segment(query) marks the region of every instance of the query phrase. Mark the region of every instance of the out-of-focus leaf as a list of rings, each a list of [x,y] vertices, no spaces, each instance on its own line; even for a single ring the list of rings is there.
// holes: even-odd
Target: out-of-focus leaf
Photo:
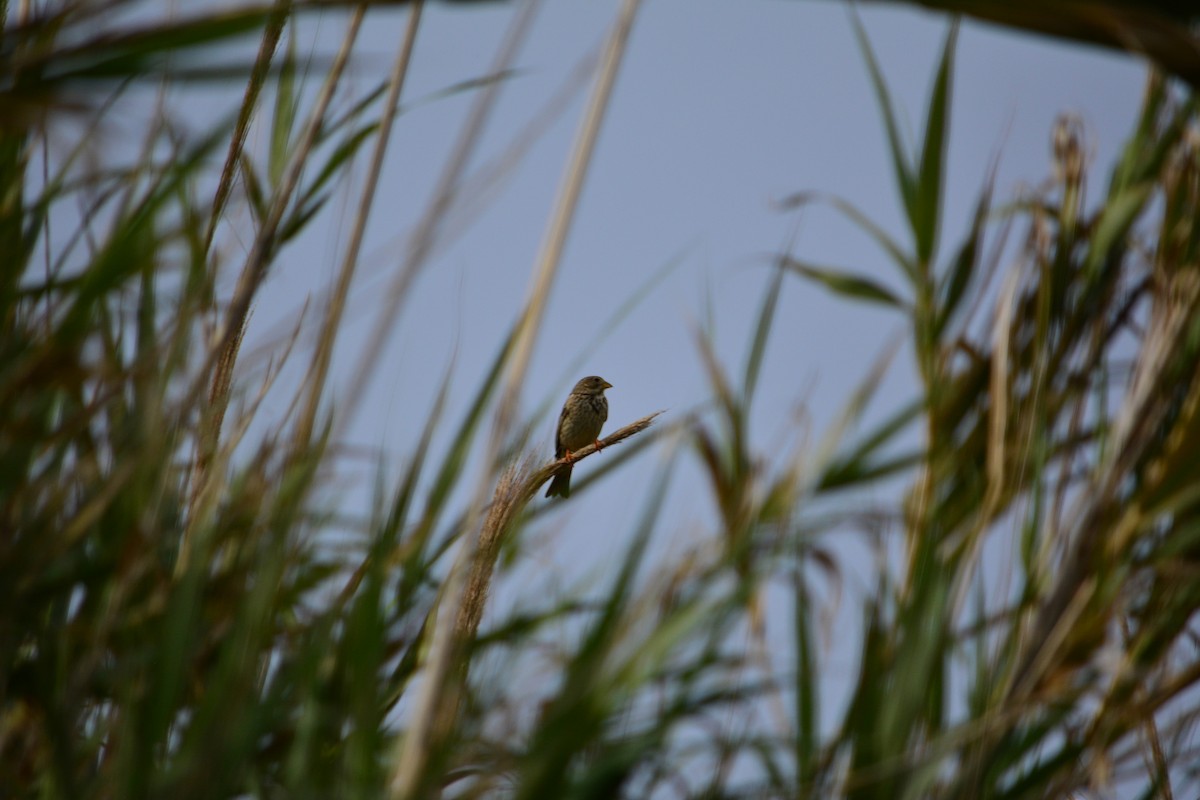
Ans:
[[[853,298],[884,305],[902,310],[906,308],[906,304],[890,290],[873,280],[865,277],[833,268],[818,266],[786,256],[782,263],[784,267],[820,283],[835,293]]]
[[[331,191],[311,198],[307,201],[306,205],[298,207],[290,216],[281,222],[277,237],[279,244],[287,242],[303,231],[308,222],[319,212],[331,196]]]
[[[895,110],[887,86],[860,18],[857,13],[852,11],[850,16],[858,43],[864,59],[867,63],[868,69],[888,138],[889,149],[896,181],[906,213],[910,220],[916,217],[915,211],[917,200],[918,184],[900,132]]]
[[[1127,190],[1109,200],[1095,225],[1092,234],[1085,267],[1088,275],[1094,275],[1105,259],[1109,258],[1118,244],[1128,233],[1149,200],[1155,188],[1153,184],[1148,183]]]
[[[288,37],[288,47],[276,83],[276,93],[274,113],[271,129],[270,144],[268,151],[268,177],[271,187],[277,188],[282,178],[290,152],[289,144],[296,115],[298,102],[295,94],[296,72],[295,35]]]
[[[911,283],[915,283],[917,275],[917,268],[911,256],[905,253],[900,244],[857,206],[845,199],[837,196],[811,192],[802,192],[785,199],[780,205],[785,208],[796,208],[822,198],[870,236],[901,270]]]
[[[764,293],[762,304],[758,316],[755,331],[747,361],[743,385],[743,404],[749,408],[755,390],[772,323],[778,304],[783,276],[783,269],[776,269]]]
[[[224,11],[177,21],[163,20],[118,32],[103,32],[90,39],[63,47],[30,48],[16,53],[9,67],[15,74],[36,75],[49,83],[92,78],[107,79],[136,76],[143,73],[160,53],[177,55],[180,51],[224,41],[252,32],[267,21],[273,11],[260,7]]]
[[[921,154],[913,207],[910,221],[913,227],[918,263],[930,268],[935,253],[940,222],[943,181],[943,166],[946,148],[946,136],[949,123],[948,107],[953,69],[953,57],[958,28],[957,24],[952,24],[944,45],[925,126],[925,139]]]
[[[1148,57],[1162,68],[1187,82],[1196,90],[1200,90],[1200,42],[1195,34],[1195,24],[1200,18],[1196,5],[1187,0],[1094,0],[1090,2],[1065,2],[1061,0],[918,0],[914,5],[954,13],[961,13],[986,21],[1031,33],[1044,34],[1070,41],[1093,44]]]
[[[812,609],[810,590],[803,563],[797,563],[793,571],[791,588],[793,595],[793,630],[796,665],[794,679],[795,707],[794,715],[796,727],[794,744],[798,782],[802,785],[809,784],[814,779],[819,751],[819,742],[817,722],[819,718],[819,699],[822,693],[820,683],[821,677],[818,669],[810,620]]]
[[[364,142],[378,130],[378,123],[372,123],[361,128],[338,144],[337,148],[332,152],[313,181],[305,188],[298,201],[298,206],[304,206],[334,178],[344,174],[342,168],[358,151]]]
[[[975,274],[991,202],[991,194],[994,183],[994,168],[978,200],[970,229],[965,240],[959,248],[945,275],[940,280],[934,334],[934,339],[940,339],[946,328],[954,319],[965,292]]]
[[[256,220],[261,222],[267,213],[266,198],[261,183],[258,178],[253,163],[244,154],[239,160],[242,181],[249,207]]]

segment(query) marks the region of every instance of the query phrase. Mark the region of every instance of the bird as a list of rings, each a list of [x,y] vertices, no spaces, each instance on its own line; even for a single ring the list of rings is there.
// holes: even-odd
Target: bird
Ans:
[[[564,403],[557,427],[555,442],[555,458],[567,462],[555,475],[545,495],[548,498],[556,495],[566,499],[570,493],[570,484],[572,452],[594,443],[599,450],[600,446],[598,437],[608,415],[608,403],[603,391],[613,386],[604,379],[595,375],[586,377],[578,381]]]

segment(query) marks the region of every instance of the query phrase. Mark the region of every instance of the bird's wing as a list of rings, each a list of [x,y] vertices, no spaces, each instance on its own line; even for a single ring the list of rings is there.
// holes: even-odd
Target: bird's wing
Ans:
[[[561,459],[565,454],[565,450],[562,443],[563,425],[568,414],[569,406],[569,398],[567,403],[565,403],[561,412],[558,424],[556,428],[555,445],[555,459]]]

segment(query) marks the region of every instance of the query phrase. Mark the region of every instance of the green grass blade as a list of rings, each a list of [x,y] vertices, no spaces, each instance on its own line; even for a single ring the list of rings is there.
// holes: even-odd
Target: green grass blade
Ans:
[[[904,311],[908,305],[889,289],[872,279],[835,268],[815,265],[805,261],[786,257],[782,261],[783,267],[815,281],[821,284],[836,294],[870,303],[879,304]]]
[[[850,17],[859,47],[867,66],[871,81],[885,126],[894,174],[903,205],[910,220],[914,218],[918,191],[917,178],[914,174],[906,148],[901,137],[894,107],[886,83],[876,59],[860,17],[852,8]]]
[[[950,96],[952,87],[953,59],[959,23],[953,22],[947,35],[929,105],[925,127],[925,138],[919,161],[920,165],[915,188],[915,200],[910,215],[916,246],[917,262],[927,270],[931,269],[935,254],[940,223],[944,164],[948,137]]]
[[[752,400],[759,376],[772,324],[779,301],[784,273],[782,268],[776,268],[765,290],[759,312],[750,350],[747,356],[742,392],[742,401],[744,409],[750,409]]]
[[[290,154],[290,143],[298,106],[296,95],[296,51],[295,36],[289,36],[287,51],[282,63],[276,82],[276,93],[268,153],[268,167],[267,172],[271,187],[278,189]]]

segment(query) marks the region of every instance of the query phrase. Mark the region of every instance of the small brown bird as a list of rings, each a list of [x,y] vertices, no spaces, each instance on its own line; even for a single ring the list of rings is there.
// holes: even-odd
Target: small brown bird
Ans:
[[[564,403],[557,428],[555,446],[555,457],[560,460],[565,459],[567,463],[554,477],[546,493],[546,497],[558,495],[565,499],[569,498],[572,452],[594,443],[599,448],[599,434],[608,414],[608,404],[603,390],[613,387],[607,381],[597,376],[590,376],[579,380]]]

